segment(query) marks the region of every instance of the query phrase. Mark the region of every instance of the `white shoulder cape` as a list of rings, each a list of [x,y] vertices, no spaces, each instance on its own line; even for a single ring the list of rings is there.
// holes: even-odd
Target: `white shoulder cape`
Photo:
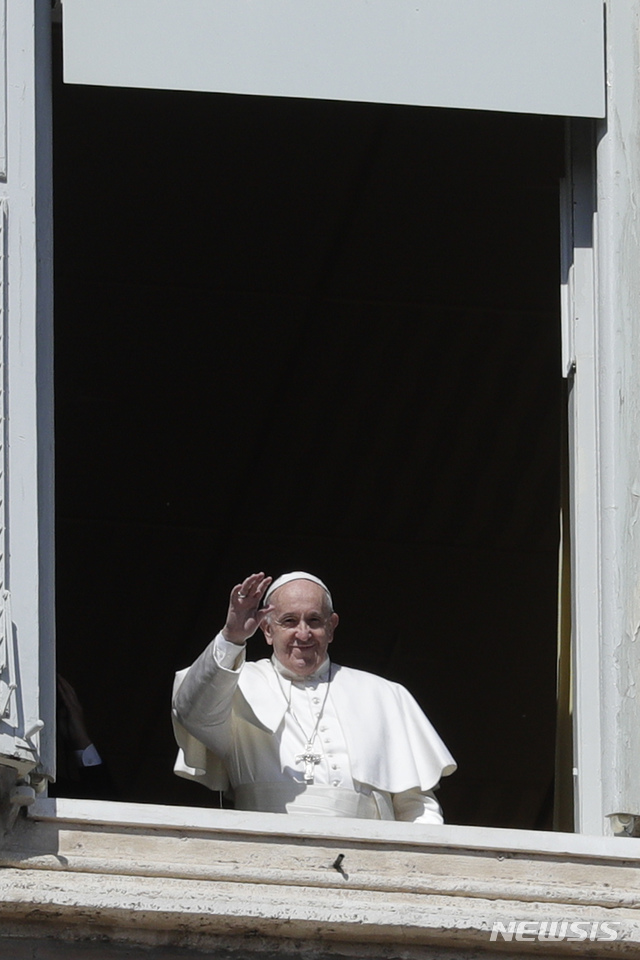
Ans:
[[[423,791],[432,789],[442,777],[454,773],[456,762],[410,693],[400,685],[369,673],[333,664],[330,692],[346,738],[353,779],[370,786],[393,794],[416,788]],[[284,716],[286,706],[269,660],[262,660],[256,663],[246,663],[241,671],[232,709],[256,725],[273,733],[277,730]],[[225,790],[230,786],[223,762],[202,743],[186,731],[174,717],[174,731],[180,749],[174,770],[177,775],[197,780],[213,790]],[[180,685],[187,671],[176,673],[174,692]]]

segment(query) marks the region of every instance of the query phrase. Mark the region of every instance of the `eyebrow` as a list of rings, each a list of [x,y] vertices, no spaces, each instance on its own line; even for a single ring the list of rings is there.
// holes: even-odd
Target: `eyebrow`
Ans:
[[[321,617],[324,616],[322,612],[318,610],[312,610],[307,613],[299,614],[294,611],[289,611],[281,614],[276,617],[276,619],[283,619],[287,617],[312,616],[317,616]]]

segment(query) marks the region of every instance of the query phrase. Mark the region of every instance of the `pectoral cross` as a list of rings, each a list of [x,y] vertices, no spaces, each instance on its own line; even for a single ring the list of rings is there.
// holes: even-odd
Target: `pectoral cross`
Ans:
[[[296,757],[296,763],[301,762],[305,763],[304,780],[307,783],[314,783],[314,766],[321,762],[322,756],[319,754],[313,752],[313,746],[311,743],[307,743],[304,753],[301,754]]]

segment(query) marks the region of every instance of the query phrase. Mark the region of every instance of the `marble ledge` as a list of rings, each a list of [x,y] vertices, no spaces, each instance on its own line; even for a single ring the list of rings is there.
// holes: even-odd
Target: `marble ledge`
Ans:
[[[81,937],[97,929],[137,943],[149,936],[168,942],[187,933],[193,937],[251,936],[358,945],[392,943],[415,947],[456,949],[466,953],[515,949],[522,954],[617,956],[640,956],[640,840],[456,827],[420,827],[408,824],[316,819],[215,810],[64,800],[38,800],[3,840],[0,862],[0,918],[9,923],[59,925]],[[492,924],[517,921],[594,923],[615,922],[618,935],[614,941],[490,941]]]

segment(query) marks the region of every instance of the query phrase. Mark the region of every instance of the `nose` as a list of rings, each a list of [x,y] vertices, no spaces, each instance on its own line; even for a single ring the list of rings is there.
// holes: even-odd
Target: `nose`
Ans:
[[[297,639],[305,641],[309,639],[312,635],[311,630],[309,626],[303,618],[302,618],[297,626],[295,634]]]

